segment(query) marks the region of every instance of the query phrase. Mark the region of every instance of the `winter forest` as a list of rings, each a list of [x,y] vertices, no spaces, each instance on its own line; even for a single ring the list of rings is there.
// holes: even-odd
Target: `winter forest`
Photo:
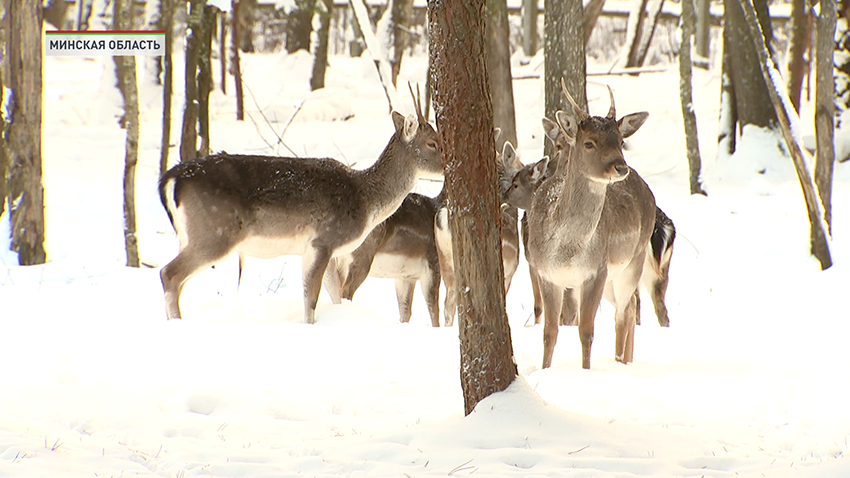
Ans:
[[[850,2],[842,0],[0,0],[0,463],[0,477],[413,477],[426,476],[575,477],[849,476],[850,443],[846,346],[850,323],[840,300],[850,281],[850,129]],[[164,31],[162,56],[48,55],[45,40],[53,32]]]

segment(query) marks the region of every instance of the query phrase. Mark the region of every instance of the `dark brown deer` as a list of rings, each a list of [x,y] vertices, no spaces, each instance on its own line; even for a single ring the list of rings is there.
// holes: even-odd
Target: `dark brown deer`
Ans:
[[[438,209],[434,224],[434,229],[440,263],[441,275],[446,288],[446,294],[444,306],[444,320],[446,326],[452,326],[454,321],[457,300],[456,295],[452,244],[448,218],[448,205],[443,194],[443,200]],[[519,262],[519,237],[517,224],[518,212],[516,207],[503,204],[501,212],[502,217],[501,242],[504,274],[505,294],[507,294]],[[507,188],[510,184],[504,171],[512,169],[517,169],[522,166],[512,145],[506,141],[501,152],[496,151],[497,170],[499,170],[500,186],[500,195],[504,196]]]
[[[350,300],[367,276],[394,279],[398,303],[400,322],[408,323],[412,314],[412,302],[415,285],[418,280],[431,318],[432,327],[439,327],[439,304],[440,266],[434,234],[434,219],[440,199],[410,192],[395,212],[382,223],[375,227],[360,247],[350,254],[332,258],[324,277],[324,283],[334,302],[339,304],[342,298]]]
[[[655,220],[655,198],[641,177],[625,163],[622,151],[623,137],[631,134],[641,126],[647,117],[647,113],[635,113],[617,119],[613,95],[610,91],[611,105],[606,117],[591,116],[575,104],[562,82],[562,88],[571,106],[571,112],[558,111],[556,117],[560,130],[572,147],[568,160],[561,159],[555,175],[542,182],[533,197],[529,217],[529,259],[540,275],[545,317],[543,368],[550,367],[558,333],[564,289],[570,289],[578,304],[579,332],[582,345],[582,366],[589,369],[596,311],[603,296],[614,305],[616,329],[615,359],[625,364],[633,361],[636,308],[635,292],[638,286]]]
[[[416,104],[417,115],[404,116],[396,112],[392,114],[395,131],[378,160],[369,168],[362,170],[351,169],[330,158],[286,158],[219,154],[179,164],[164,174],[160,181],[160,197],[180,240],[180,253],[161,272],[168,319],[180,318],[179,298],[183,285],[193,275],[235,251],[239,254],[262,258],[293,254],[302,256],[305,322],[314,324],[316,304],[326,266],[333,256],[350,253],[359,246],[375,226],[382,222],[396,210],[421,176],[439,176],[442,172],[438,134],[422,115],[418,100]]]

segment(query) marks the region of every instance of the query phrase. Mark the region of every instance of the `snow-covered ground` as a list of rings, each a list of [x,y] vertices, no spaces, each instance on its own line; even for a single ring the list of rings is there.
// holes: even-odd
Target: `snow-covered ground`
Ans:
[[[469,418],[462,415],[457,328],[432,329],[418,290],[411,324],[399,325],[392,282],[369,278],[351,302],[333,306],[323,291],[315,325],[302,324],[300,259],[248,260],[240,292],[236,291],[236,258],[230,258],[188,282],[183,298],[184,321],[166,321],[158,269],[176,255],[177,241],[156,194],[161,95],[145,68],[141,88],[142,135],[137,187],[139,241],[145,269],[124,268],[121,197],[124,132],[118,128],[119,102],[110,59],[47,58],[44,69],[44,176],[49,264],[20,268],[12,254],[3,252],[0,278],[0,477],[113,476],[201,477],[364,476],[836,476],[850,476],[850,419],[847,344],[850,316],[841,301],[850,283],[850,165],[837,165],[834,190],[834,267],[822,273],[808,251],[808,226],[801,191],[789,159],[782,156],[773,137],[748,130],[736,156],[716,158],[718,71],[695,71],[694,87],[708,197],[689,197],[677,70],[638,76],[593,77],[588,89],[592,112],[607,112],[606,84],[612,85],[620,114],[647,109],[651,118],[629,142],[626,160],[643,175],[678,229],[668,298],[672,327],[659,328],[647,299],[636,338],[635,363],[625,366],[614,361],[612,308],[605,302],[598,313],[592,371],[582,370],[576,329],[563,326],[552,369],[542,370],[542,327],[527,327],[533,304],[524,262],[515,276],[507,302],[520,378],[507,390],[483,401]],[[325,91],[309,93],[310,58],[302,54],[244,57],[248,119],[236,123],[233,95],[212,94],[213,150],[254,153],[330,156],[362,168],[378,157],[392,131],[387,104],[370,58],[332,58]],[[520,155],[529,163],[542,152],[542,91],[540,79],[515,80]],[[424,82],[425,58],[405,59],[401,80]],[[173,137],[177,137],[182,108],[180,70],[177,75]],[[303,100],[303,107],[283,137],[285,148],[257,109],[261,109],[278,134]],[[540,57],[514,71],[522,78],[542,73]],[[423,182],[419,190],[435,194],[440,185]]]

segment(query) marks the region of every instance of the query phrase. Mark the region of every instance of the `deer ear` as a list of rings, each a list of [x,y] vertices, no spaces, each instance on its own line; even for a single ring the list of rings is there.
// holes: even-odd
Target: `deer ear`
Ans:
[[[409,114],[404,120],[403,131],[402,136],[404,141],[409,143],[416,135],[418,131],[419,123],[418,118],[413,114]]]
[[[530,182],[536,183],[543,179],[548,169],[549,157],[545,155],[543,158],[532,166],[532,172],[530,178]]]
[[[511,170],[516,171],[522,168],[523,164],[519,161],[517,153],[513,145],[508,141],[506,141],[503,146],[502,156],[502,160],[505,166]]]
[[[545,136],[549,139],[554,142],[558,136],[559,132],[559,128],[558,124],[551,120],[545,117],[544,116],[541,120],[543,127]]]
[[[636,112],[622,117],[617,123],[623,138],[627,138],[636,132],[644,123],[648,119],[649,113],[647,112]]]
[[[493,132],[494,130],[494,140],[497,144],[501,133],[501,128],[497,127],[494,127]]]
[[[400,130],[404,123],[404,119],[405,119],[403,115],[395,111],[392,111],[391,115],[394,126],[396,131]]]
[[[566,135],[568,142],[572,144],[575,140],[578,128],[578,122],[576,116],[572,114],[570,114],[560,110],[556,112],[556,119],[561,129]]]

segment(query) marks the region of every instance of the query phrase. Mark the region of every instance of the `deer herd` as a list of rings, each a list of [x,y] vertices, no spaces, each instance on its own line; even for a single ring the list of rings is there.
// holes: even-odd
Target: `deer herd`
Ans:
[[[236,251],[239,258],[239,280],[245,256],[268,258],[294,254],[302,256],[304,322],[314,324],[317,301],[323,282],[334,303],[351,298],[368,276],[395,279],[400,322],[409,322],[415,285],[419,281],[433,327],[439,327],[440,279],[445,283],[444,325],[453,326],[456,305],[451,237],[445,189],[434,198],[410,192],[420,178],[440,178],[443,172],[439,136],[424,116],[418,95],[414,97],[415,115],[391,114],[396,129],[377,161],[368,169],[354,170],[330,158],[285,158],[222,153],[178,164],[163,175],[159,184],[160,198],[179,239],[179,254],[160,270],[168,319],[181,319],[179,300],[185,281]],[[545,136],[554,144],[554,154],[524,166],[510,142],[494,154],[502,203],[501,239],[506,295],[518,266],[521,239],[531,278],[536,324],[544,317],[542,367],[550,367],[560,325],[577,325],[581,342],[583,368],[589,368],[595,316],[603,297],[615,307],[615,360],[624,363],[633,362],[635,325],[639,322],[639,287],[642,283],[652,299],[660,326],[670,325],[664,300],[675,232],[672,221],[657,207],[651,189],[623,157],[623,140],[636,132],[649,116],[645,111],[617,118],[610,87],[610,109],[605,117],[592,116],[576,104],[561,82],[570,107],[542,120]],[[518,209],[525,211],[518,221]]]

